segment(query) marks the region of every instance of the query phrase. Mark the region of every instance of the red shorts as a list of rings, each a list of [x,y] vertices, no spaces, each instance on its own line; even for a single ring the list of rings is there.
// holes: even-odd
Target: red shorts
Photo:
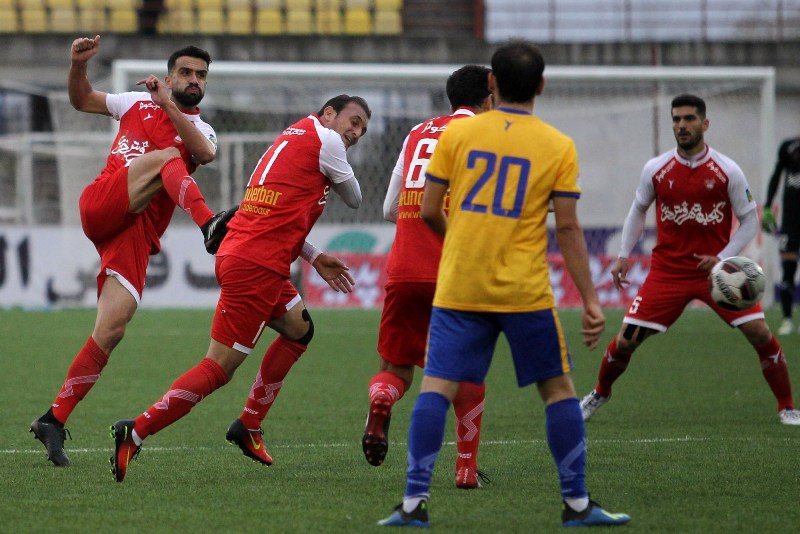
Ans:
[[[101,264],[97,280],[98,296],[107,277],[114,275],[139,303],[144,288],[146,271],[152,248],[152,236],[149,235],[147,221],[142,215],[128,212],[129,203],[128,188],[128,168],[124,166],[111,175],[99,178],[85,188],[80,197],[79,206],[82,225],[85,234],[94,244],[100,256]]]
[[[746,310],[732,311],[721,308],[711,298],[708,279],[704,277],[688,278],[684,279],[666,278],[658,272],[651,271],[640,288],[637,296],[633,301],[626,314],[623,323],[648,327],[664,333],[678,318],[689,303],[695,299],[703,301],[725,321],[731,326],[735,327],[758,318],[765,318],[760,303]]]
[[[297,291],[288,279],[259,265],[235,256],[216,256],[216,277],[222,288],[212,323],[211,332],[212,339],[246,354],[250,353],[260,337],[264,329],[272,321],[281,317],[301,300]]]
[[[432,308],[432,304],[436,286],[435,282],[391,282],[386,285],[386,293],[379,332],[378,345],[378,352],[385,361],[398,366],[413,365],[424,368],[428,332]]]

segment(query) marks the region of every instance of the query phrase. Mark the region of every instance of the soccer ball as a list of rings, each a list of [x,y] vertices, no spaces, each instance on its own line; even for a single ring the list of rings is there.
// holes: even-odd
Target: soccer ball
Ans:
[[[710,276],[710,290],[712,298],[720,307],[730,310],[742,310],[747,309],[759,302],[765,291],[765,276],[760,266],[749,258],[738,256],[723,259],[712,268]]]

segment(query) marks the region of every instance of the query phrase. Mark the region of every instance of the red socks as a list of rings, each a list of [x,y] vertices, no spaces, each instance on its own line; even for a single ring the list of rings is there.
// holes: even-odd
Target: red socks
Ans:
[[[380,371],[374,375],[370,383],[369,392],[371,403],[375,398],[377,394],[384,394],[390,401],[390,408],[400,399],[402,398],[406,390],[405,382],[397,375],[388,371]]]
[[[193,179],[189,174],[182,158],[173,158],[164,164],[160,172],[163,186],[170,198],[190,216],[200,228],[213,217],[213,213],[206,204],[203,196]]]
[[[108,362],[108,356],[95,342],[90,336],[69,367],[65,381],[57,397],[52,404],[52,413],[61,424],[65,423],[77,404],[85,397],[98,379],[102,370]]]
[[[157,432],[188,414],[193,407],[205,397],[228,382],[229,378],[221,366],[210,358],[204,358],[199,364],[189,370],[178,378],[163,397],[149,409],[134,420],[136,434],[142,439]]]
[[[606,398],[610,396],[613,383],[624,373],[631,359],[632,353],[626,354],[620,352],[616,344],[616,335],[608,345],[602,361],[598,376],[598,381],[595,390],[598,394]]]
[[[778,402],[778,411],[793,408],[793,403],[790,380],[784,354],[778,340],[773,336],[771,340],[764,345],[756,346],[755,349],[758,354],[761,364],[763,375]]]
[[[275,400],[283,385],[284,379],[293,365],[306,350],[307,346],[287,339],[279,335],[268,348],[262,360],[261,366],[251,390],[242,413],[239,418],[247,429],[255,429],[260,428],[262,422]]]
[[[458,457],[456,470],[463,466],[470,466],[477,469],[477,455],[480,436],[481,421],[484,408],[485,384],[479,385],[467,382],[462,382],[453,401],[454,410],[456,415],[456,433]]]

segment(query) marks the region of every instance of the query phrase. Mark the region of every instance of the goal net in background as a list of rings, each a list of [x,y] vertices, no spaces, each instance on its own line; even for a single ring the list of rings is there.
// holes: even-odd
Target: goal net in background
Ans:
[[[304,276],[306,299],[316,306],[377,306],[382,301],[382,265],[393,237],[394,226],[382,221],[382,204],[392,167],[407,131],[424,119],[449,112],[444,86],[447,76],[460,65],[405,65],[214,62],[211,66],[206,96],[201,105],[204,119],[215,127],[220,144],[217,160],[194,174],[212,209],[223,209],[239,202],[251,170],[278,133],[288,125],[316,110],[330,97],[343,93],[365,97],[373,111],[368,133],[348,154],[363,190],[364,206],[353,211],[333,196],[309,239],[320,247],[347,257],[359,283],[355,296],[332,295],[315,276]],[[621,228],[646,160],[676,146],[671,130],[670,101],[677,94],[688,91],[706,99],[711,125],[706,137],[710,145],[733,158],[744,170],[756,199],[762,200],[774,153],[774,70],[762,68],[695,68],[549,67],[545,70],[546,88],[536,103],[535,113],[573,138],[578,148],[583,192],[578,209],[586,232],[595,281],[605,305],[624,306],[631,300],[649,265],[649,251],[653,243],[652,209],[647,232],[632,273],[633,285],[622,295],[611,287],[609,266],[618,249]],[[54,127],[60,221],[66,227],[79,225],[76,198],[103,165],[117,122],[73,111],[63,93],[50,98]],[[184,289],[210,288],[210,304],[214,305],[213,273],[189,218],[178,213],[165,238],[165,252],[173,256],[166,266],[155,260],[153,271],[160,269],[161,278],[194,276]],[[136,90],[135,82],[149,74],[165,75],[165,61],[115,61],[111,86],[102,89],[117,92]],[[550,247],[553,284],[561,305],[575,305],[577,297],[560,261],[553,238]],[[746,251],[772,273],[773,254],[763,249],[760,239]],[[198,305],[196,297],[172,296],[172,305]],[[188,248],[192,251],[175,251],[172,247]],[[161,306],[158,296],[149,302]]]

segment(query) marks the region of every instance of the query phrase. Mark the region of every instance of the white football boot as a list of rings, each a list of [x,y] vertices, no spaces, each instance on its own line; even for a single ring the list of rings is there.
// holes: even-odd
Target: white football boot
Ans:
[[[784,409],[778,413],[781,424],[796,426],[800,426],[800,411],[791,409]]]
[[[784,336],[788,335],[792,333],[793,327],[791,318],[784,318],[776,332],[780,336]]]
[[[580,405],[582,416],[584,422],[588,421],[596,411],[610,399],[610,397],[604,397],[598,394],[594,390],[581,400]]]

